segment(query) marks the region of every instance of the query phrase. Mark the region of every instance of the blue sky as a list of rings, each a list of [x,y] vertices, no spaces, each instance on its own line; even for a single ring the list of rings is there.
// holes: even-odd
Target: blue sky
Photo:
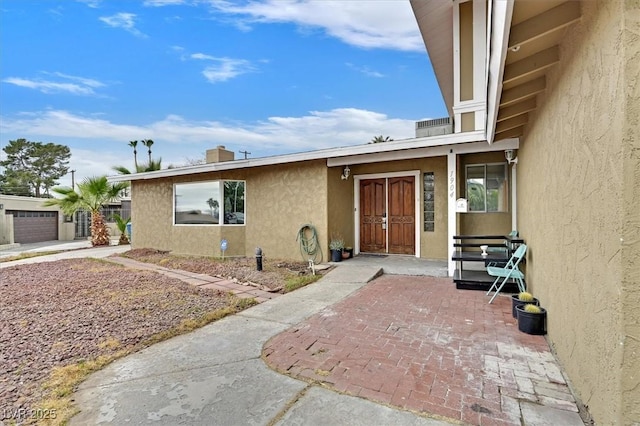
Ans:
[[[408,0],[380,0],[270,0],[248,1],[192,0],[3,0],[0,6],[0,144],[19,138],[69,145],[72,152],[70,167],[77,170],[76,179],[99,174],[113,174],[112,165],[133,166],[133,156],[129,140],[154,139],[153,157],[162,157],[163,166],[178,165],[204,157],[205,150],[223,144],[241,158],[239,151],[249,151],[255,157],[366,143],[378,134],[396,139],[413,138],[415,120],[448,116]],[[70,185],[70,175],[60,181],[62,185]]]

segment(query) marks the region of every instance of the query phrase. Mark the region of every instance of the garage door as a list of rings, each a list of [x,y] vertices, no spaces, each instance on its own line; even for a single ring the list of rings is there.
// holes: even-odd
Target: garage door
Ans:
[[[48,211],[9,211],[8,209],[7,214],[12,214],[14,223],[14,239],[16,243],[29,243],[56,240],[58,239],[58,212]]]

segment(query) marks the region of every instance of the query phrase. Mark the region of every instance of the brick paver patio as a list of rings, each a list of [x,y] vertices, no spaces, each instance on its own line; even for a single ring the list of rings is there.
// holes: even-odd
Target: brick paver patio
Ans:
[[[490,306],[484,293],[479,291],[456,290],[450,279],[385,275],[370,283],[351,296],[270,340],[264,347],[263,357],[274,369],[300,379],[318,381],[335,390],[414,411],[438,415],[476,425],[521,425],[520,401],[531,402],[574,412],[578,411],[564,377],[544,337],[527,335],[519,331],[512,315],[510,298],[501,295]]]

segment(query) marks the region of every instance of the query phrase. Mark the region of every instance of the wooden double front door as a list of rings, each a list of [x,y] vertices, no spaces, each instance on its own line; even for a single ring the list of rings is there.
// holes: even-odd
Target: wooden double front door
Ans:
[[[415,178],[411,176],[360,180],[360,251],[366,253],[415,254]]]

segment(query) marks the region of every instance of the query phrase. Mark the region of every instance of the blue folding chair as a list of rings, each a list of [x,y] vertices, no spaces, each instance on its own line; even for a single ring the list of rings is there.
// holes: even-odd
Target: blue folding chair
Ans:
[[[487,272],[490,276],[497,277],[487,293],[488,296],[495,288],[495,293],[488,303],[492,303],[495,298],[509,279],[514,279],[516,282],[520,291],[523,292],[526,288],[524,282],[524,274],[519,270],[518,265],[525,256],[527,248],[526,244],[521,244],[517,249],[504,267],[491,266],[487,267]]]
[[[505,243],[505,245],[501,247],[489,247],[487,250],[488,253],[493,254],[501,254],[506,255],[512,247],[510,241]],[[485,266],[504,266],[504,262],[491,261]],[[514,238],[518,237],[518,230],[512,230],[507,237]]]

